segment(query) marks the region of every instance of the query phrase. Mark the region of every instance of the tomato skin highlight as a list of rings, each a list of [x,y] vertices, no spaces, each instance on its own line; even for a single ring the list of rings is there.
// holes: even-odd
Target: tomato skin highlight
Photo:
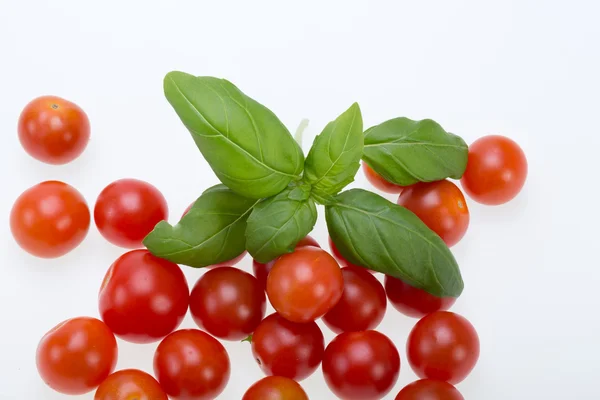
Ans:
[[[326,314],[339,300],[343,292],[343,277],[339,265],[331,255],[322,249],[314,247],[302,247],[291,253],[285,254],[277,260],[267,278],[267,294],[272,305],[279,314],[291,321],[301,323],[312,321]]]
[[[316,370],[322,361],[324,350],[324,337],[318,325],[313,321],[301,324],[289,321],[275,313],[264,319],[255,330],[252,339],[252,352],[260,367],[265,374],[285,377],[299,381],[308,377]]]
[[[188,308],[189,300],[189,289],[185,276],[178,265],[166,260],[153,256],[149,251],[140,249],[127,252],[116,260],[108,270],[99,293],[99,311],[102,319],[119,338],[134,343],[149,343],[157,341],[165,337],[179,326],[183,320]]]
[[[450,384],[446,382],[427,379],[416,381],[408,385],[401,390],[395,398],[395,400],[464,400],[464,398],[456,388]]]
[[[445,381],[454,385],[459,383],[467,377],[476,364],[480,354],[480,344],[478,336],[474,328],[468,320],[457,314],[445,311],[437,311],[424,317],[415,325],[410,333],[407,344],[407,358],[413,370],[418,377]]]
[[[268,275],[272,269],[274,264],[278,260],[273,260],[267,263],[260,263],[253,259],[253,271],[254,275],[258,280],[263,290],[266,290],[266,284]],[[309,235],[299,241],[296,246],[296,249],[307,246],[311,246],[320,248],[318,242]]]
[[[469,225],[470,217],[469,211],[464,196],[458,187],[447,179],[442,181],[423,183],[418,183],[407,188],[400,194],[397,203],[411,211],[415,214],[432,230],[442,238],[446,244],[450,247],[458,243],[465,234]]]
[[[398,351],[392,341],[384,335],[375,330],[356,332],[348,332],[338,335],[326,348],[323,360],[322,368],[326,383],[332,392],[337,396],[345,400],[361,400],[368,399],[377,400],[382,398],[391,391],[398,378],[400,370],[400,357]]]
[[[24,191],[16,200],[11,211],[10,224],[12,234],[19,246],[30,254],[42,258],[56,258],[66,254],[78,246],[87,235],[90,223],[90,213],[86,202],[82,195],[73,187],[65,183],[57,181],[47,181],[38,184]]]
[[[18,137],[25,151],[34,158],[45,163],[56,165],[65,164],[77,158],[86,149],[90,135],[90,124],[87,114],[76,104],[56,96],[42,96],[33,100],[25,106],[19,118],[18,127]]]
[[[469,146],[469,151],[467,167],[461,181],[462,186],[469,197],[478,202],[487,205],[498,205],[506,203],[518,195],[525,183],[528,172],[528,166],[525,154],[518,144],[509,138],[498,135],[490,135],[478,139]]]
[[[169,397],[174,400],[207,400],[216,398],[224,389],[230,377],[230,363],[228,354],[222,344],[211,336],[199,330],[193,329],[175,331],[169,335],[159,344],[154,357],[154,372],[162,388]]]
[[[342,271],[344,282],[344,290],[342,296],[338,302],[328,313],[323,316],[323,321],[333,332],[338,333],[353,331],[360,331],[373,329],[377,327],[384,317],[387,303],[385,291],[380,282],[370,273],[366,269],[358,267],[344,267]]]
[[[242,400],[309,400],[307,394],[299,384],[293,380],[288,378],[277,376],[269,376],[260,380],[252,385],[243,396]]]
[[[362,164],[363,171],[367,179],[375,188],[387,193],[394,194],[399,194],[404,190],[404,186],[397,185],[388,181],[376,172],[367,164],[364,161]]]
[[[162,389],[157,381],[150,375],[145,372],[134,369],[129,369],[116,372],[110,375],[98,388],[95,393],[94,400],[168,400],[167,396]]]
[[[265,315],[266,305],[266,296],[256,278],[248,273],[232,267],[221,267],[207,271],[197,282],[192,291],[190,298],[190,310],[194,320],[199,327],[218,338],[230,340],[238,340],[246,338],[254,331]]]
[[[96,388],[114,371],[117,361],[117,342],[112,332],[103,322],[95,318],[79,317],[64,321],[45,334],[38,344],[36,355],[36,363],[39,374],[46,384],[56,391],[68,395],[76,395],[88,393]]]
[[[403,314],[410,317],[419,318],[436,311],[443,311],[447,310],[456,302],[456,298],[448,297],[441,298],[430,294],[422,290],[407,284],[399,279],[386,275],[384,284],[387,297],[394,308]]]
[[[168,208],[165,198],[157,188],[146,182],[134,179],[121,179],[110,184],[102,190],[96,202],[94,210],[94,217],[96,225],[103,237],[112,243],[118,246],[132,249],[141,247],[143,239],[152,231],[157,223],[168,218]]]

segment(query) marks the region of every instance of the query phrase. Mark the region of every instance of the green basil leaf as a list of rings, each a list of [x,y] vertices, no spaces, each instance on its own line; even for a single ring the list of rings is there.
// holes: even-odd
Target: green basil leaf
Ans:
[[[342,193],[336,197],[335,203],[326,206],[326,218],[330,236],[341,253],[350,262],[400,279],[411,285],[439,297],[458,297],[463,289],[463,282],[456,260],[441,238],[428,228],[420,219],[407,209],[392,203],[376,194],[360,189],[354,189]]]
[[[367,130],[364,135],[364,149],[363,160],[373,169],[387,180],[398,185],[406,186],[419,182],[430,182],[448,178],[461,179],[466,167],[468,154],[468,147],[462,138],[447,132],[435,121],[427,119],[419,121],[414,121],[407,118],[395,118]]]
[[[197,77],[181,72],[170,72],[164,79],[164,91],[166,97],[190,132],[202,154],[220,180],[231,189],[247,198],[266,198],[281,192],[293,180],[299,178],[303,168],[304,157],[301,149],[285,126],[270,110],[244,94],[234,85],[226,80],[209,77]]]
[[[304,179],[312,186],[314,191],[327,195],[334,195],[338,193],[348,184],[352,182],[356,173],[360,167],[360,161],[363,150],[363,125],[361,112],[358,104],[354,103],[349,109],[327,125],[321,134],[317,136],[307,157],[305,164]]]
[[[246,222],[252,209],[259,201],[241,196],[223,185],[217,185],[207,190],[198,198],[189,212],[174,227],[165,221],[158,223],[154,229],[144,240],[144,244],[152,254],[176,263],[196,267],[203,267],[227,261],[238,256],[245,250],[245,236]]]
[[[299,241],[312,231],[317,219],[317,213],[314,201],[310,198],[298,201],[294,195],[295,188],[290,188],[277,195],[261,202],[254,208],[247,222],[246,237],[246,248],[255,260],[262,263],[268,262],[286,253],[292,252]]]

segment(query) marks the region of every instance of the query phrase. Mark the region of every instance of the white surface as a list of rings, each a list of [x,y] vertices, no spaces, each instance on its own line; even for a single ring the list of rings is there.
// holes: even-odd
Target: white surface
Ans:
[[[599,352],[598,289],[600,270],[593,248],[597,246],[598,113],[600,85],[599,23],[600,4],[596,1],[519,0],[489,1],[307,1],[299,2],[269,1],[30,1],[0,0],[0,159],[3,185],[0,192],[1,316],[0,399],[66,399],[46,388],[37,375],[33,358],[39,337],[61,320],[80,315],[97,316],[97,291],[106,269],[122,251],[104,241],[93,225],[84,244],[66,257],[50,261],[32,258],[17,247],[8,230],[8,216],[13,200],[25,189],[46,179],[61,179],[80,189],[92,207],[99,190],[116,178],[133,177],[148,180],[162,190],[170,204],[172,222],[202,190],[217,182],[162,94],[162,76],[171,69],[228,78],[276,113],[292,131],[304,116],[312,121],[305,137],[305,149],[323,126],[357,100],[361,105],[366,127],[396,116],[434,119],[469,142],[484,134],[501,133],[516,139],[528,154],[530,173],[524,192],[509,205],[489,209],[469,201],[472,222],[466,237],[455,249],[467,287],[454,308],[473,322],[482,340],[481,358],[473,374],[458,387],[468,400],[543,399],[595,399]],[[44,165],[27,156],[17,140],[16,123],[20,110],[30,99],[43,94],[59,95],[77,102],[87,111],[92,123],[92,141],[81,158],[62,168]],[[227,344],[233,364],[231,381],[220,399],[240,399],[247,386],[262,376],[246,344]],[[394,340],[402,354],[401,376],[389,399],[415,377],[407,363],[403,346],[413,321],[390,310],[380,329]],[[121,343],[118,368],[136,367],[151,372],[154,345],[138,346]],[[319,371],[302,383],[312,399],[332,399]],[[322,211],[315,237],[327,244]],[[201,272],[185,269],[192,285]],[[360,172],[355,185],[367,187]],[[248,270],[251,262],[247,257],[241,265]],[[183,326],[194,326],[189,317]]]

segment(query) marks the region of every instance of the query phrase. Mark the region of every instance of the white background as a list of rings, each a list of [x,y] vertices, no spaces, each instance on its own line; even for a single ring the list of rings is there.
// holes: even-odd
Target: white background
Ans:
[[[2,181],[0,192],[0,399],[64,399],[44,386],[36,372],[34,358],[37,341],[47,330],[66,318],[83,315],[97,316],[97,291],[106,269],[123,251],[104,241],[93,225],[83,245],[63,258],[48,261],[33,258],[20,250],[11,237],[7,222],[12,203],[23,190],[46,179],[64,180],[80,190],[92,206],[101,189],[116,178],[133,177],[153,182],[169,200],[172,223],[198,194],[217,181],[162,94],[162,77],[173,68],[196,74],[224,77],[273,110],[292,131],[304,116],[312,121],[305,138],[305,151],[321,128],[355,101],[360,103],[367,127],[393,117],[432,118],[470,142],[491,132],[510,136],[520,143],[528,156],[530,173],[526,187],[516,200],[502,207],[484,207],[470,201],[471,225],[465,239],[453,249],[461,266],[466,286],[454,309],[472,321],[481,336],[481,358],[473,374],[458,386],[467,400],[544,399],[597,399],[600,320],[598,316],[600,268],[594,249],[598,241],[598,114],[600,103],[600,6],[596,0],[410,1],[134,1],[32,1],[0,0],[0,161]],[[32,98],[47,94],[59,95],[82,105],[92,121],[92,140],[81,158],[64,167],[47,166],[27,156],[18,143],[16,125],[21,108]],[[232,360],[232,378],[220,399],[239,400],[247,387],[262,376],[246,343],[226,344]],[[405,340],[414,321],[390,310],[380,329],[397,343],[403,362],[400,378],[389,399],[415,377],[405,359]],[[154,345],[138,346],[121,343],[118,368],[139,368],[151,372]],[[319,371],[302,383],[312,400],[332,399]],[[313,235],[326,247],[326,232],[322,217]],[[184,269],[191,286],[202,272]],[[361,172],[354,185],[368,187]],[[249,257],[240,264],[249,271]],[[183,326],[194,326],[188,317]]]

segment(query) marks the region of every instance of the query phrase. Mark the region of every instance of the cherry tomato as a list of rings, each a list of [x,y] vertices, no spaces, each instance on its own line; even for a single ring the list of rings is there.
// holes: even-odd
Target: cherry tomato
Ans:
[[[359,331],[373,329],[381,322],[385,314],[386,308],[386,295],[383,287],[379,281],[365,269],[354,267],[344,267],[342,271],[344,282],[344,290],[342,296],[338,302],[328,313],[323,316],[323,321],[333,332],[338,333],[350,331]]]
[[[77,158],[84,150],[88,143],[90,135],[90,124],[86,113],[77,105],[60,97],[50,96],[44,96],[35,99],[25,106],[20,116],[18,124],[18,134],[20,142],[28,154],[40,161],[50,164],[65,164]]]
[[[528,171],[528,167],[526,157],[523,151],[516,142],[506,137],[495,135],[481,137],[469,146],[468,164],[465,172],[461,180],[462,187],[473,200],[486,205],[497,205],[505,203],[514,198],[521,190],[525,183]]]
[[[323,250],[315,247],[302,247],[291,253],[281,256],[276,262],[268,276],[267,283],[267,294],[272,305],[279,314],[291,321],[300,323],[312,321],[324,315],[339,301],[343,291],[343,276],[339,266],[333,257]]]
[[[256,261],[257,260],[253,260],[253,271],[255,276],[258,280],[264,290],[266,290],[266,284],[268,275],[276,261],[276,259],[264,264]],[[309,235],[297,242],[296,249],[307,246],[320,247],[317,241]]]
[[[385,289],[387,297],[394,308],[405,315],[411,317],[420,318],[432,312],[448,310],[455,302],[457,298],[447,297],[440,298],[432,295],[422,290],[409,285],[399,279],[389,276],[385,276]]]
[[[325,380],[331,391],[339,397],[348,400],[381,399],[392,389],[398,378],[400,370],[400,355],[391,340],[379,332],[370,330],[371,331],[351,332],[343,333],[336,337],[327,347],[324,355],[322,368]]]
[[[72,250],[80,244],[86,236],[89,229],[90,219],[90,212],[84,198],[76,189],[69,185],[58,181],[46,181],[29,188],[18,197],[13,206],[10,217],[10,225],[12,234],[18,244],[26,251],[35,256],[45,258],[54,258],[62,256]]]
[[[94,210],[94,216],[95,222],[101,234],[110,242],[116,245],[127,248],[137,248],[142,246],[142,241],[153,229],[157,223],[168,218],[168,207],[165,199],[158,189],[146,182],[133,179],[123,179],[114,182],[107,186],[99,195]]]
[[[83,394],[91,391],[100,385],[115,368],[117,360],[117,342],[112,332],[103,322],[94,318],[80,317],[62,322],[44,335],[37,348],[36,361],[38,372],[47,385],[56,391],[64,394],[73,395]]]
[[[400,195],[396,203],[403,206],[415,214],[432,230],[441,237],[449,247],[454,245],[459,242],[466,232],[469,225],[470,215],[464,196],[458,187],[450,181],[444,180],[440,181],[427,183],[418,183],[404,190]]]
[[[224,347],[213,337],[199,330],[191,329],[173,332],[160,343],[156,351],[154,359],[154,372],[162,388],[171,399],[180,400],[207,400],[216,398],[224,389],[230,377],[230,364],[229,357]]]
[[[275,313],[263,320],[256,329],[252,337],[252,350],[255,358],[265,374],[281,376],[299,381],[308,377],[316,370],[322,361],[324,349],[324,338],[322,332],[314,321],[300,324],[289,321]]]
[[[190,299],[190,310],[194,320],[198,325],[209,333],[219,338],[231,340],[238,340],[248,337],[255,329],[264,317],[266,308],[266,300],[265,293],[255,277],[241,270],[231,267],[221,267],[207,271],[198,281],[192,291]]]
[[[447,382],[425,379],[423,379],[412,383],[403,388],[396,397],[395,400],[464,400],[464,398],[456,388]]]
[[[149,343],[162,339],[178,327],[182,321],[188,309],[189,290],[185,276],[178,265],[166,260],[154,256],[146,250],[135,250],[126,253],[117,259],[108,270],[99,293],[99,311],[103,320],[117,336],[124,340],[135,343]]]
[[[393,194],[397,194],[402,192],[405,187],[392,183],[388,181],[376,172],[367,164],[363,162],[362,165],[364,174],[369,182],[376,188],[384,192]]]
[[[293,380],[288,378],[277,376],[270,376],[262,379],[257,382],[250,387],[243,396],[242,400],[309,400],[307,394],[299,384]]]
[[[480,345],[478,336],[472,325],[463,317],[457,314],[445,311],[437,311],[422,318],[413,328],[409,336],[407,344],[407,358],[412,368],[419,377],[445,381],[456,384],[464,380],[474,367],[479,357]]]
[[[98,388],[94,396],[94,400],[168,400],[167,396],[158,383],[153,377],[145,372],[134,369],[129,369],[116,372],[109,376]]]

